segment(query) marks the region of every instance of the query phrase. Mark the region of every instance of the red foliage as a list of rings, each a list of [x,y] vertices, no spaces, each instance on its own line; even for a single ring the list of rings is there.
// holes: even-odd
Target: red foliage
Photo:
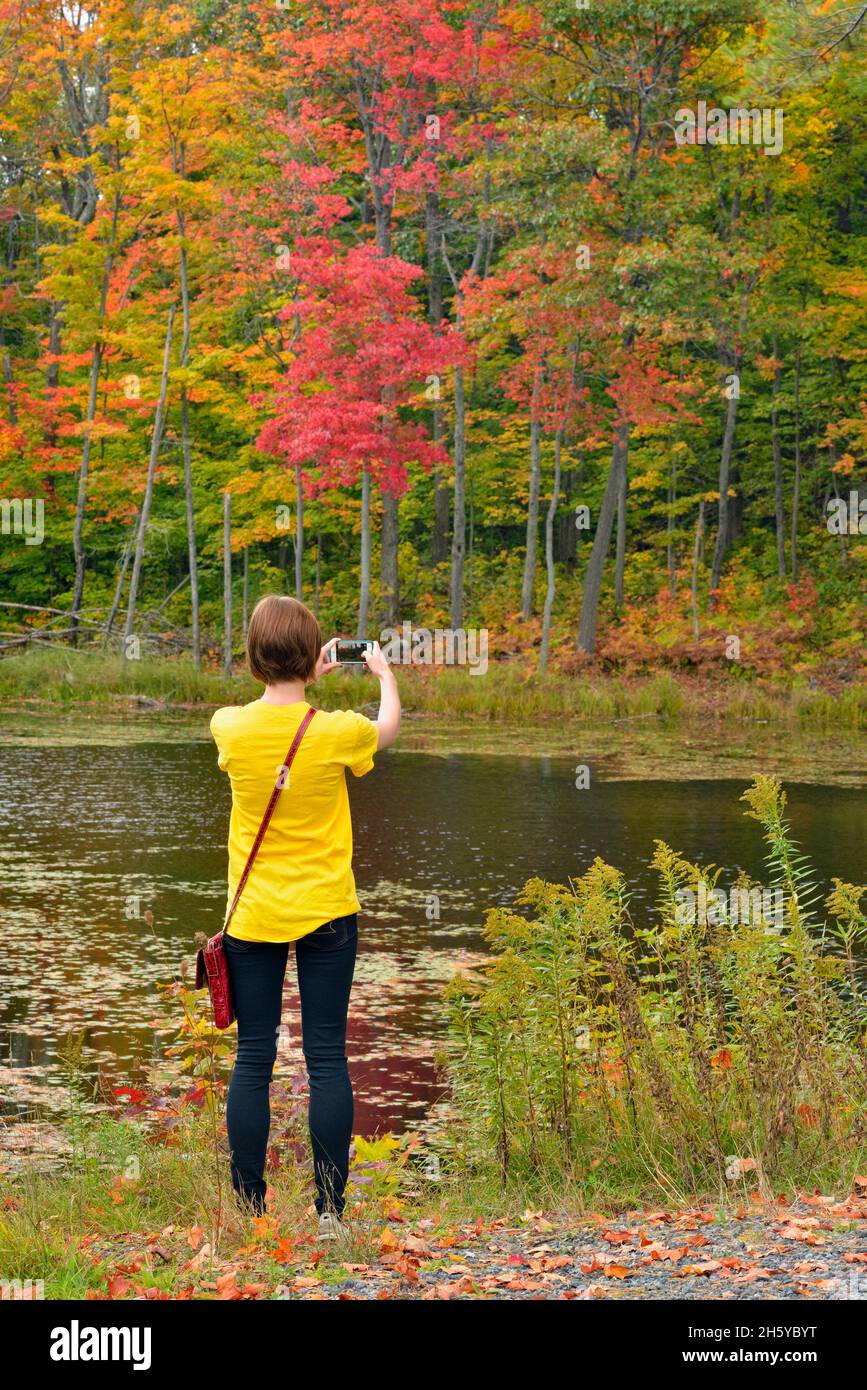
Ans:
[[[436,378],[463,356],[462,340],[454,331],[439,332],[423,321],[410,289],[422,272],[398,258],[382,256],[371,244],[353,247],[346,252],[325,238],[308,238],[293,252],[291,266],[298,283],[298,295],[281,313],[281,320],[293,324],[293,358],[275,390],[273,415],[259,434],[258,447],[283,459],[287,466],[317,467],[319,480],[307,483],[311,491],[351,485],[367,468],[386,491],[399,494],[405,489],[408,463],[417,462],[426,467],[448,463],[446,452],[431,442],[425,427],[411,417],[425,379]]]

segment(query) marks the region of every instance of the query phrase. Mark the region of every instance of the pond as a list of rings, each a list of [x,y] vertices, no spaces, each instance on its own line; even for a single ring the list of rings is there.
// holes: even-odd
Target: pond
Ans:
[[[788,761],[804,774],[803,750],[778,746],[765,758],[761,737],[747,738],[743,757],[720,772],[711,747],[685,771],[682,746],[695,743],[682,732],[647,734],[648,759],[625,764],[612,754],[625,735],[559,734],[535,750],[508,730],[490,731],[486,752],[456,750],[439,730],[425,752],[423,731],[410,729],[400,748],[379,758],[375,773],[360,781],[350,778],[356,841],[356,876],[362,904],[360,954],[352,1000],[349,1051],[357,1098],[356,1131],[367,1134],[419,1125],[442,1092],[432,1055],[443,1030],[442,987],[456,970],[470,968],[483,958],[482,926],[486,907],[508,902],[533,874],[561,882],[582,872],[597,854],[624,870],[634,891],[633,913],[638,920],[657,886],[646,865],[658,836],[694,860],[726,866],[721,883],[728,888],[741,867],[761,881],[764,854],[760,831],[739,800],[753,770],[770,770]],[[36,1104],[48,1115],[64,1098],[57,1063],[57,1042],[70,1032],[83,1031],[89,1068],[107,1084],[131,1083],[161,1055],[167,1036],[154,1025],[162,1009],[155,984],[172,978],[182,960],[192,961],[194,933],[217,930],[223,905],[229,792],[206,734],[208,717],[199,715],[167,732],[152,720],[128,736],[119,726],[103,737],[70,721],[58,735],[24,733],[12,722],[0,746],[0,929],[4,935],[0,979],[0,1111],[8,1120],[31,1116]],[[850,746],[811,760],[819,780],[787,783],[793,832],[814,861],[823,888],[833,874],[856,882],[863,874],[867,808],[857,751]],[[298,1005],[291,956],[278,1073],[298,1073]],[[576,786],[577,747],[589,771],[589,787]]]

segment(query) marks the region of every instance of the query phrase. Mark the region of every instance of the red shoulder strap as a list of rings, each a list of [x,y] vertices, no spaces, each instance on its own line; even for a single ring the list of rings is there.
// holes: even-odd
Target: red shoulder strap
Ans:
[[[303,718],[284,761],[243,871],[222,929],[224,934],[234,913],[275,808],[285,781],[283,775],[291,766],[304,735],[316,712],[315,708],[310,708]]]

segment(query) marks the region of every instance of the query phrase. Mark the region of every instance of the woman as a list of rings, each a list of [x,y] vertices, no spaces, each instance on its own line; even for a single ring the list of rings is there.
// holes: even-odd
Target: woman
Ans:
[[[283,788],[226,934],[225,945],[238,1031],[237,1055],[228,1094],[227,1122],[233,1186],[238,1200],[260,1214],[266,1209],[264,1169],[270,1121],[269,1091],[281,1020],[283,984],[290,942],[294,942],[301,1007],[302,1043],[309,1080],[309,1122],[321,1238],[332,1239],[341,1234],[353,1114],[353,1098],[345,1051],[347,1012],[356,954],[358,902],[352,870],[352,834],[345,768],[361,777],[373,767],[373,753],[394,743],[400,725],[400,701],[394,677],[377,644],[364,656],[368,669],[380,679],[380,710],[375,722],[353,711],[317,712],[304,733],[289,774],[282,773]],[[260,600],[249,623],[247,650],[250,671],[266,688],[259,700],[218,710],[211,721],[220,768],[228,773],[233,791],[229,841],[229,898],[231,902],[283,761],[310,706],[305,699],[306,685],[340,667],[331,657],[336,637],[324,646],[316,617],[297,599],[273,596]]]

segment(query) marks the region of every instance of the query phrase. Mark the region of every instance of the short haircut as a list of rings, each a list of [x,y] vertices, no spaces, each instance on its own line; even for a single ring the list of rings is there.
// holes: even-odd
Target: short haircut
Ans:
[[[247,637],[247,655],[249,667],[254,677],[266,684],[296,679],[307,680],[312,678],[322,646],[322,633],[316,617],[303,603],[292,597],[272,595],[261,599],[257,604],[250,619]]]

